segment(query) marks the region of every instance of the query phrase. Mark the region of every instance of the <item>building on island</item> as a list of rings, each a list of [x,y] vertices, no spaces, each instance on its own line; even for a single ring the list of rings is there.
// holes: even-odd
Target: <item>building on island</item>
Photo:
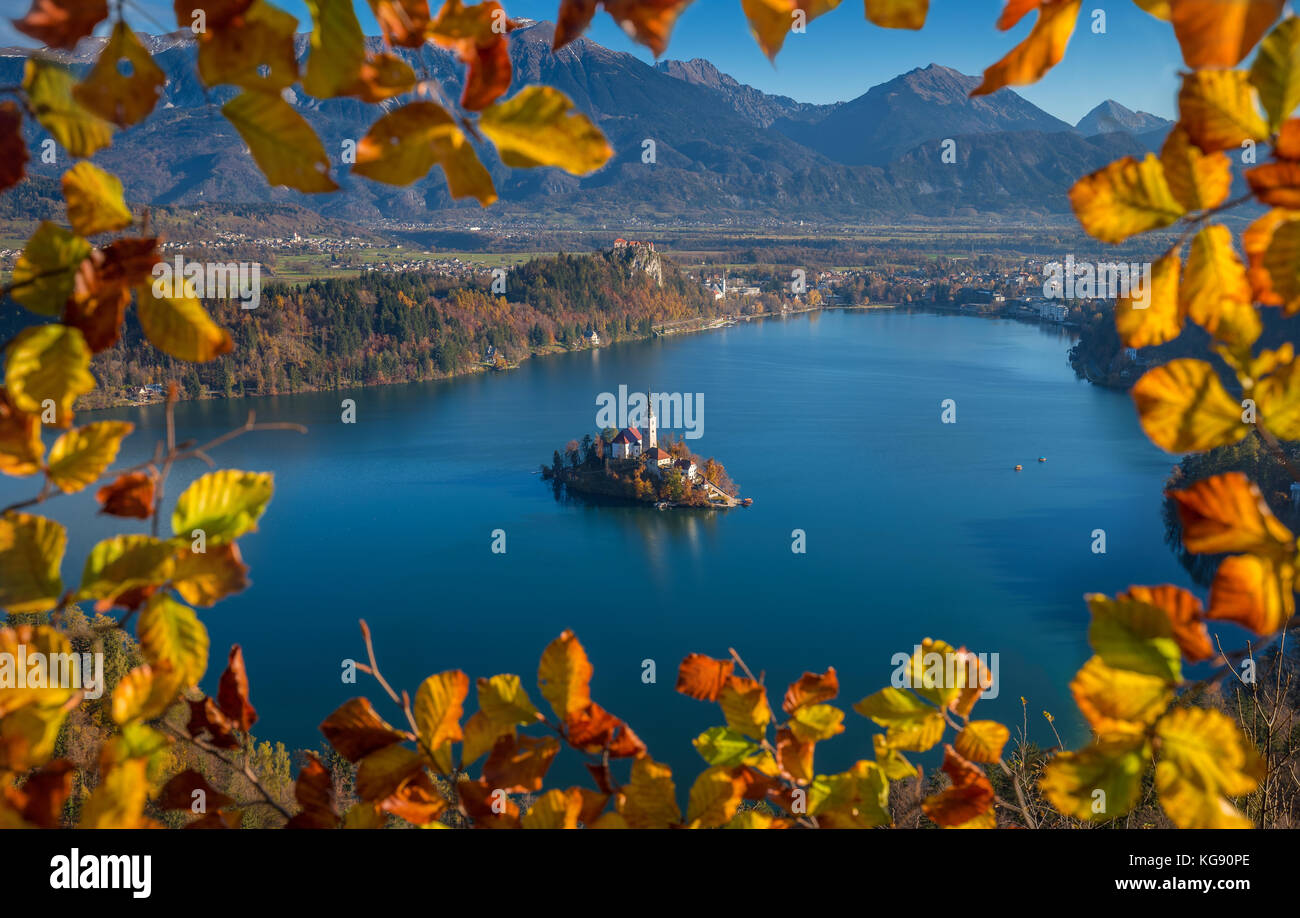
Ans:
[[[657,457],[661,455],[666,458],[671,459],[657,446],[657,422],[654,412],[653,393],[647,388],[647,431],[645,437],[634,427],[631,426],[621,429],[611,443],[613,459],[637,458],[645,454],[653,453]],[[662,465],[656,458],[656,465]]]
[[[641,454],[643,439],[641,434],[635,427],[628,427],[621,430],[611,443],[613,459],[624,459],[635,458]]]

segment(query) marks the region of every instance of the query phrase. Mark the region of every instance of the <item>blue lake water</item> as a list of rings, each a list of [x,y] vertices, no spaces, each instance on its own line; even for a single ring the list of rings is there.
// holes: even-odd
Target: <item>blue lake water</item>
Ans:
[[[1040,711],[1050,709],[1067,735],[1083,732],[1067,684],[1088,653],[1084,593],[1188,579],[1162,541],[1161,487],[1174,461],[1143,438],[1128,395],[1076,381],[1065,360],[1070,337],[1058,328],[1006,320],[878,311],[825,313],[527,361],[516,371],[435,383],[177,406],[181,438],[207,439],[242,422],[250,407],[261,420],[299,420],[311,432],[252,434],[219,449],[219,465],[276,473],[276,495],[259,530],[240,542],[255,585],[202,614],[212,637],[211,691],[230,643],[243,644],[260,721],[254,732],[297,748],[319,744],[318,722],[361,687],[394,723],[400,716],[364,675],[356,687],[340,683],[341,660],[364,658],[357,619],[368,619],[388,681],[413,692],[427,674],[460,667],[473,677],[515,671],[541,705],[534,677],[540,650],[564,628],[574,628],[594,662],[593,697],[632,724],[656,758],[691,776],[702,765],[688,741],[723,718],[717,708],[674,693],[676,664],[693,650],[724,657],[732,646],[769,682],[773,704],[804,670],[838,669],[845,707],[889,682],[891,658],[929,635],[1000,657],[1000,698],[980,702],[982,714],[1020,725],[1022,695],[1028,699],[1032,735],[1053,742]],[[690,445],[723,461],[754,506],[718,513],[558,502],[536,472],[568,440],[594,431],[596,395],[620,386],[704,394],[703,437]],[[88,548],[121,527],[99,516],[89,493],[49,503],[49,514],[75,526],[64,577],[75,583]],[[849,712],[847,733],[818,748],[818,770],[838,769],[871,752],[872,724]],[[162,428],[159,407],[97,412],[138,424],[119,463],[142,460]],[[174,474],[169,496],[206,469],[196,462]],[[0,487],[5,503],[29,493],[31,485],[5,480]],[[357,424],[341,424],[341,399],[356,399]],[[941,401],[955,399],[958,423],[941,424]],[[807,554],[790,551],[794,529],[806,531]],[[1091,552],[1094,529],[1106,530],[1107,553]],[[561,776],[576,777],[576,754],[564,753]],[[506,531],[506,553],[490,551],[495,529]],[[642,682],[645,660],[656,662],[657,682]]]

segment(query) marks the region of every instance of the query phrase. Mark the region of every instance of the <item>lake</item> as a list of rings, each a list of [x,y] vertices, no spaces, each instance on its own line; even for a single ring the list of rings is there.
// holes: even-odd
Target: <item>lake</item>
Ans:
[[[893,656],[930,636],[999,656],[1000,695],[975,709],[1018,728],[1025,696],[1032,736],[1048,746],[1055,741],[1039,712],[1050,709],[1067,739],[1086,735],[1067,686],[1087,656],[1085,592],[1114,592],[1134,583],[1191,582],[1162,541],[1161,487],[1174,461],[1143,438],[1129,396],[1077,381],[1065,360],[1071,337],[1062,328],[1005,320],[878,310],[829,312],[526,361],[519,370],[433,383],[177,406],[180,438],[205,440],[241,423],[251,408],[261,420],[302,421],[310,433],[255,433],[219,448],[219,465],[276,473],[276,495],[258,531],[240,541],[254,586],[201,615],[212,637],[211,692],[231,642],[243,644],[259,719],[256,735],[297,747],[319,745],[318,723],[361,688],[392,723],[401,717],[369,677],[341,684],[342,660],[365,658],[356,620],[368,619],[386,678],[413,693],[426,674],[459,667],[474,677],[514,671],[541,707],[535,672],[540,651],[564,628],[574,629],[595,665],[593,697],[636,729],[656,759],[672,764],[681,794],[703,766],[689,740],[723,719],[718,708],[674,693],[675,667],[691,651],[723,657],[735,646],[755,673],[765,672],[773,705],[804,670],[838,669],[844,708],[889,682]],[[753,506],[719,513],[559,502],[537,472],[567,440],[595,432],[596,397],[620,387],[704,394],[703,436],[690,446],[723,462]],[[46,505],[51,515],[74,526],[64,577],[74,583],[90,545],[122,527],[95,514],[91,491]],[[819,771],[837,770],[870,753],[874,725],[849,711],[846,734],[818,747]],[[156,406],[99,412],[82,419],[123,418],[138,424],[118,464],[143,460],[161,431],[162,409]],[[168,482],[171,499],[206,468],[195,461]],[[5,503],[32,493],[31,484],[5,479],[0,488]],[[557,760],[559,781],[581,777],[575,752]],[[341,424],[342,399],[356,400],[356,424]],[[940,423],[944,399],[956,400],[956,424]],[[1091,551],[1096,528],[1106,530],[1106,554]],[[790,550],[795,529],[806,533],[806,554]],[[491,552],[494,530],[505,530],[506,553]],[[644,661],[655,661],[657,681],[643,682]]]

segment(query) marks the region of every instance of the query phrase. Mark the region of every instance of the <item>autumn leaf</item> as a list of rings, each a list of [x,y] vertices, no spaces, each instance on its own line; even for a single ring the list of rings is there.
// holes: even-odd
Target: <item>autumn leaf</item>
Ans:
[[[495,144],[504,164],[513,168],[530,168],[540,166],[554,166],[575,175],[585,175],[603,166],[613,153],[603,135],[586,116],[573,110],[573,104],[562,92],[546,86],[530,86],[521,90],[509,99],[485,108],[480,115],[479,127]]]
[[[546,773],[560,748],[558,740],[550,736],[538,738],[521,735],[505,735],[498,739],[483,767],[483,779],[494,789],[504,790],[508,793],[532,793],[540,790]]]
[[[53,324],[26,328],[12,339],[7,349],[4,382],[12,402],[20,410],[45,416],[48,401],[55,410],[52,423],[65,428],[71,424],[73,404],[78,397],[94,389],[95,381],[89,370],[90,352],[80,331],[61,325]]]
[[[28,240],[14,267],[11,279],[11,297],[30,311],[47,316],[59,316],[73,291],[78,267],[91,254],[92,246],[79,236],[49,221],[41,223]]]
[[[571,788],[567,790],[554,789],[548,790],[537,799],[529,810],[521,819],[521,826],[525,829],[577,829],[584,802],[581,790],[577,788]]]
[[[390,813],[414,825],[421,826],[437,825],[433,822],[449,805],[427,774],[422,769],[406,780],[395,792],[380,803],[380,807],[383,812]]]
[[[623,31],[635,41],[649,48],[656,57],[662,56],[667,49],[671,32],[679,16],[692,0],[603,0],[604,9],[618,24]],[[805,0],[809,20],[822,11],[819,7],[832,8],[839,0]]]
[[[675,688],[678,692],[695,699],[713,702],[717,700],[723,688],[732,675],[734,668],[734,662],[730,660],[720,660],[701,654],[694,653],[687,656],[679,666]]]
[[[335,828],[340,821],[335,804],[333,781],[329,772],[320,762],[315,753],[309,753],[310,758],[299,774],[295,784],[295,797],[302,810],[288,821],[286,828],[312,829]]]
[[[366,58],[365,38],[351,0],[305,0],[312,19],[310,50],[302,80],[303,91],[318,99],[327,99],[350,94],[360,77],[361,68]]]
[[[433,102],[415,101],[381,116],[358,144],[353,173],[392,185],[408,185],[423,177],[435,163],[442,166],[452,198],[475,197],[483,207],[496,201],[496,193],[490,177],[462,130],[442,107]]]
[[[580,712],[591,703],[590,685],[593,669],[582,646],[572,631],[567,629],[544,650],[539,664],[538,677],[539,689],[559,718],[565,721],[572,715]]]
[[[430,22],[430,13],[428,0],[369,0],[370,7],[386,39],[390,44],[405,47],[418,48],[423,45]]]
[[[195,791],[201,792],[204,805],[208,809],[217,810],[235,803],[234,800],[212,786],[203,775],[193,769],[187,769],[170,777],[155,800],[162,809],[190,811],[196,799]]]
[[[13,21],[14,28],[47,46],[70,51],[75,48],[80,39],[91,34],[97,24],[109,16],[107,0],[33,0],[31,8],[23,19]]]
[[[1293,209],[1300,208],[1300,162],[1286,160],[1262,164],[1246,171],[1245,176],[1252,192],[1260,203],[1275,207]]]
[[[1185,311],[1179,293],[1181,261],[1178,251],[1174,251],[1158,259],[1153,267],[1148,288],[1144,291],[1146,303],[1132,296],[1132,292],[1117,299],[1115,307],[1116,330],[1124,347],[1140,348],[1159,345],[1177,338],[1182,330]]]
[[[64,493],[76,493],[98,479],[116,458],[122,441],[135,428],[130,422],[103,421],[91,423],[64,433],[51,448],[47,469],[49,480]]]
[[[136,296],[136,314],[142,330],[151,343],[160,350],[178,359],[193,362],[207,362],[233,350],[233,342],[228,332],[216,324],[193,293],[188,281],[184,281],[184,289],[179,296],[169,295],[159,296],[153,287],[139,287]]]
[[[492,722],[480,709],[472,715],[464,724],[461,753],[461,767],[466,768],[492,749],[499,737],[508,734],[513,735],[516,731],[514,725],[503,725]]]
[[[1184,657],[1190,662],[1199,662],[1209,659],[1212,654],[1210,639],[1203,621],[1204,615],[1201,601],[1187,590],[1168,584],[1154,587],[1144,586],[1133,586],[1117,595],[1117,600],[1131,600],[1155,607],[1164,612],[1170,624],[1173,637]]]
[[[147,762],[143,759],[129,759],[107,768],[101,780],[82,807],[78,826],[83,829],[124,829],[139,828],[148,794],[148,785],[146,773]]]
[[[110,145],[113,131],[112,125],[82,107],[73,97],[74,77],[69,70],[59,65],[34,57],[29,57],[25,65],[23,83],[31,112],[52,137],[74,157],[89,157],[98,150]]]
[[[1116,818],[1130,811],[1140,799],[1142,778],[1149,755],[1149,748],[1143,735],[1112,736],[1088,746],[1078,752],[1060,752],[1047,763],[1040,784],[1041,792],[1053,806],[1063,814],[1085,821],[1103,821]]]
[[[1247,434],[1251,428],[1242,420],[1242,408],[1224,389],[1213,367],[1202,360],[1178,359],[1146,372],[1133,387],[1132,393],[1143,429],[1155,444],[1170,453],[1199,452],[1236,442]]]
[[[949,744],[946,748],[942,769],[951,779],[951,787],[937,794],[924,798],[921,808],[930,819],[941,826],[950,827],[967,823],[992,810],[995,793],[983,770],[957,753]]]
[[[728,769],[715,767],[706,770],[697,777],[690,791],[686,819],[689,828],[716,828],[728,823],[736,813],[742,801],[743,783],[731,775]]]
[[[839,687],[838,678],[834,668],[830,666],[824,674],[805,672],[798,681],[789,686],[784,697],[782,707],[786,713],[792,713],[802,706],[831,700],[838,695]]]
[[[236,728],[247,732],[257,720],[257,714],[249,699],[249,687],[241,647],[237,644],[232,646],[228,656],[228,663],[219,680],[217,703],[221,711],[232,723]]]
[[[656,762],[647,755],[635,760],[632,765],[629,782],[623,786],[618,805],[618,812],[631,828],[653,829],[670,827],[679,821],[681,815],[676,800],[676,793],[671,770],[668,766]]]
[[[923,28],[928,14],[929,0],[864,0],[866,18],[874,24],[881,27],[918,30]]]
[[[872,736],[874,753],[877,765],[888,780],[902,780],[917,776],[917,770],[898,750],[890,746],[885,736],[880,734],[876,734]]]
[[[429,26],[428,35],[438,45],[455,51],[467,69],[460,106],[470,111],[479,111],[492,103],[509,89],[512,72],[507,34],[516,27],[496,0],[485,0],[472,6],[465,6],[458,0],[446,0],[438,16]]]
[[[1170,0],[1170,20],[1188,66],[1196,69],[1233,67],[1247,56],[1281,12],[1286,0],[1174,0]]]
[[[1183,544],[1187,551],[1196,554],[1212,554],[1246,552],[1264,554],[1280,558],[1295,554],[1295,537],[1272,513],[1258,487],[1240,472],[1228,472],[1203,479],[1185,489],[1165,492],[1177,504]]]
[[[392,727],[381,718],[366,698],[354,698],[346,702],[332,713],[320,726],[321,731],[336,751],[350,762],[355,763],[377,749],[406,741],[408,736]]]
[[[80,586],[76,596],[77,600],[98,599],[110,607],[121,594],[137,592],[145,588],[162,585],[172,576],[174,547],[155,538],[140,534],[121,534],[97,543],[91,550],[84,563]]]
[[[0,473],[13,476],[28,476],[40,471],[44,453],[40,419],[35,415],[21,411],[13,405],[4,389],[0,386]]]
[[[733,730],[760,741],[765,736],[765,729],[772,719],[772,713],[768,703],[764,686],[754,680],[732,675],[719,693],[719,702],[729,727]]]
[[[168,663],[135,667],[119,680],[111,695],[111,713],[113,721],[119,725],[156,719],[163,714],[175,699],[178,683]]]
[[[499,788],[494,788],[485,780],[471,781],[463,777],[456,788],[463,809],[478,828],[501,829],[511,829],[520,828],[520,815],[518,805]]]
[[[1009,0],[998,22],[998,28],[1003,31],[1013,28],[1030,10],[1037,9],[1038,17],[1029,35],[1000,61],[985,70],[982,83],[971,92],[972,96],[986,95],[1007,86],[1031,84],[1037,81],[1062,59],[1075,26],[1081,0],[1043,0],[1033,3],[1022,0]]]
[[[1170,132],[1161,148],[1160,160],[1169,189],[1178,204],[1186,211],[1205,211],[1219,206],[1227,199],[1232,183],[1231,163],[1226,154],[1219,152],[1205,153],[1192,143],[1186,130],[1177,124]]]
[[[208,633],[191,608],[172,599],[163,592],[152,597],[142,610],[137,625],[137,635],[145,658],[152,664],[166,663],[178,681],[181,689],[198,684],[207,669],[209,645]]]
[[[757,744],[744,735],[724,727],[713,727],[698,736],[693,742],[694,747],[704,760],[711,766],[736,766],[761,750]]]
[[[171,577],[172,585],[188,603],[208,608],[223,598],[246,589],[249,584],[247,577],[248,568],[242,561],[238,545],[232,542],[224,545],[210,546],[203,552],[195,552],[188,549],[182,550],[176,557]]]
[[[235,127],[248,146],[253,158],[271,185],[281,185],[308,193],[335,191],[338,187],[329,175],[329,160],[319,139],[307,121],[277,94],[246,90],[222,106],[222,113]]]
[[[741,5],[750,26],[750,30],[763,52],[773,61],[781,49],[787,36],[796,25],[802,25],[838,6],[840,0],[741,0]]]
[[[958,734],[954,742],[954,747],[959,754],[972,762],[991,763],[999,761],[1004,747],[1010,735],[1007,727],[994,721],[986,720],[969,721]]]
[[[1151,153],[1141,161],[1129,156],[1113,162],[1076,182],[1069,192],[1069,197],[1076,216],[1087,233],[1104,242],[1119,243],[1135,235],[1173,224],[1183,215],[1184,209],[1174,197],[1160,161]]]
[[[375,802],[384,800],[396,793],[399,787],[421,771],[423,760],[421,755],[400,744],[393,744],[369,753],[358,763],[355,784],[356,794],[362,801]]]
[[[1201,708],[1180,708],[1169,711],[1156,725],[1155,734],[1159,743],[1156,782],[1162,805],[1172,821],[1181,828],[1249,827],[1249,820],[1237,813],[1224,798],[1240,797],[1253,792],[1264,777],[1264,763],[1252,744],[1242,735],[1234,721],[1220,712]]]
[[[1251,300],[1251,291],[1244,266],[1233,248],[1231,232],[1223,225],[1206,225],[1193,239],[1184,278],[1179,294],[1184,313],[1217,339],[1235,347],[1249,347],[1260,335],[1263,326]]]
[[[273,492],[273,476],[269,473],[257,473],[226,469],[207,474],[194,481],[179,497],[172,517],[173,533],[188,540],[194,530],[202,530],[209,545],[224,544],[256,529],[256,523],[264,512]]]
[[[815,741],[803,741],[787,726],[782,726],[776,730],[776,761],[781,774],[795,783],[804,784],[816,778],[814,766]]]
[[[1300,212],[1275,208],[1257,220],[1243,235],[1243,243],[1246,249],[1250,266],[1248,273],[1256,299],[1265,305],[1281,305],[1288,316],[1300,311]]]
[[[1174,697],[1173,685],[1164,678],[1108,666],[1101,658],[1093,656],[1076,674],[1070,686],[1075,701],[1094,733],[1100,735],[1142,732],[1162,714]]]
[[[298,19],[263,0],[255,0],[245,12],[219,29],[210,29],[200,35],[198,46],[198,73],[206,85],[232,84],[279,98],[276,94],[294,83],[298,75],[294,41]]]
[[[1277,131],[1300,103],[1300,19],[1286,16],[1272,31],[1261,45],[1249,72],[1250,81],[1257,91],[1261,104],[1268,116],[1270,128]]]
[[[118,20],[95,65],[72,90],[72,95],[82,108],[108,122],[124,127],[140,122],[155,108],[167,77],[144,47],[135,33],[123,20]]]
[[[25,165],[29,158],[22,132],[22,118],[21,111],[13,101],[2,101],[0,105],[0,191],[6,190],[21,181],[25,173]]]
[[[567,718],[565,722],[565,731],[569,744],[591,754],[601,754],[607,751],[611,758],[624,758],[645,754],[646,748],[644,744],[623,720],[611,714],[593,701],[582,711]]]
[[[1173,635],[1173,627],[1163,610],[1133,599],[1110,598],[1102,594],[1090,594],[1085,597],[1092,612],[1092,620],[1089,630],[1089,640],[1098,656],[1109,666],[1155,676],[1172,681],[1181,680],[1180,649]]]
[[[463,711],[463,703],[468,694],[469,684],[468,676],[460,670],[452,670],[428,677],[418,688],[414,703],[414,715],[421,741],[428,750],[437,750],[446,742],[460,741],[463,736],[459,721]]]
[[[582,35],[589,26],[593,18],[598,4],[598,0],[561,0],[557,14],[552,46],[552,51],[557,51]]]
[[[0,653],[6,661],[6,686],[0,694],[0,729],[14,712],[27,707],[43,708],[42,718],[63,706],[75,695],[75,689],[58,684],[34,684],[39,680],[31,680],[24,685],[10,679],[9,661],[16,661],[25,652],[31,655],[40,654],[48,660],[67,658],[62,656],[73,652],[72,644],[64,633],[48,625],[19,625],[15,626],[0,626]],[[0,518],[0,537],[3,537],[3,518]]]
[[[127,518],[147,519],[153,514],[155,483],[153,476],[146,472],[135,472],[121,475],[111,483],[99,489],[95,496],[101,507],[100,513]]]
[[[412,90],[416,83],[415,73],[405,61],[391,54],[381,53],[370,57],[362,63],[356,82],[349,87],[350,93],[368,103],[377,103]]]
[[[1269,137],[1268,127],[1260,117],[1255,105],[1254,91],[1246,72],[1235,70],[1207,70],[1184,74],[1179,96],[1180,123],[1193,143],[1206,153],[1239,148],[1244,140],[1264,141]]]
[[[1211,585],[1209,618],[1235,622],[1261,635],[1272,634],[1281,629],[1294,615],[1294,593],[1296,585],[1296,568],[1292,562],[1251,554],[1230,556],[1221,562]]]

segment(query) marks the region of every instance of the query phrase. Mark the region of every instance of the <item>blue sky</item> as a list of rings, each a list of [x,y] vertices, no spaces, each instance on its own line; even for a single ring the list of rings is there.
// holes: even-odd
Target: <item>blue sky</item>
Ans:
[[[919,33],[878,29],[865,20],[861,3],[851,0],[809,24],[806,34],[790,36],[773,67],[750,36],[738,0],[695,0],[678,21],[666,58],[704,57],[742,82],[803,101],[828,102],[853,98],[900,73],[935,62],[977,75],[1028,33],[1033,14],[1008,34],[994,27],[1003,0],[932,0],[928,26]],[[1072,124],[1103,99],[1111,98],[1130,108],[1173,118],[1180,56],[1169,25],[1150,18],[1129,0],[1085,0],[1083,14],[1064,61],[1037,85],[1018,89],[1025,98]],[[158,31],[175,26],[170,0],[128,0],[127,17],[141,31]],[[651,60],[650,52],[628,40],[608,16],[601,11],[588,35],[603,45]],[[554,20],[559,0],[503,0],[507,11],[514,17]],[[281,0],[276,4],[297,15],[304,30],[309,28],[309,17],[302,0]],[[1093,34],[1089,17],[1094,9],[1106,11],[1106,34]],[[5,20],[0,25],[0,43],[15,44],[21,38]],[[2,0],[9,15],[19,15],[27,0]],[[378,30],[367,11],[362,23],[368,34]]]

